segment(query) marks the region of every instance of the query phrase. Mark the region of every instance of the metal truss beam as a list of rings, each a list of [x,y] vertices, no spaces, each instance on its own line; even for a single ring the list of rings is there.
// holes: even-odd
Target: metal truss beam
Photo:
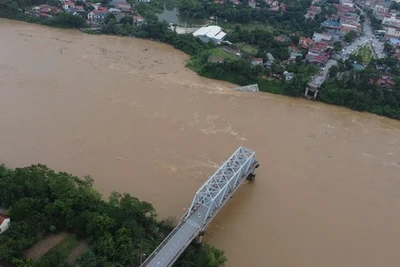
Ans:
[[[200,228],[205,229],[213,217],[224,204],[227,199],[247,176],[246,174],[253,169],[256,162],[255,156],[255,152],[249,149],[240,146],[231,156],[197,191],[190,207],[184,218],[186,220],[201,207],[205,207],[206,212],[198,215],[202,217]]]

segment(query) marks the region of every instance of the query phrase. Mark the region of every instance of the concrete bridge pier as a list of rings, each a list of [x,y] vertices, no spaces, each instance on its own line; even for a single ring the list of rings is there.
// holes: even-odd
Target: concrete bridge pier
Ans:
[[[257,163],[253,170],[251,172],[247,177],[246,179],[251,182],[252,181],[254,181],[256,176],[255,170],[259,167],[259,164]]]
[[[194,241],[195,241],[195,244],[200,245],[202,242],[203,237],[205,233],[205,231],[201,231],[203,232],[200,232],[198,236],[196,237]]]

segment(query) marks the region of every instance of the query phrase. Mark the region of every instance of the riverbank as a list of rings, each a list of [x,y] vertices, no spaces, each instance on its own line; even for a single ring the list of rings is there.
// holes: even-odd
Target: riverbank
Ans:
[[[50,267],[63,265],[71,257],[71,261],[67,266],[139,266],[145,256],[151,253],[173,228],[173,220],[163,220],[157,221],[155,210],[150,203],[144,202],[126,193],[121,194],[114,191],[105,201],[93,187],[93,179],[88,176],[82,179],[66,173],[57,173],[43,165],[33,165],[29,167],[10,169],[0,165],[0,206],[6,209],[12,226],[0,235],[0,261],[12,262],[15,266]],[[175,266],[185,266],[189,264],[200,267],[209,266],[219,267],[226,262],[223,252],[206,245],[198,248],[188,247],[178,261]],[[71,255],[82,243],[84,247],[75,255]],[[28,255],[24,256],[29,248],[33,250]],[[90,247],[84,244],[89,241]]]
[[[246,60],[229,56],[221,58],[223,62],[210,60],[214,56],[213,51],[220,49],[211,44],[205,44],[190,34],[178,34],[170,30],[166,23],[155,21],[150,21],[136,27],[128,27],[129,31],[122,25],[112,24],[106,25],[100,30],[92,31],[84,30],[83,33],[96,34],[101,33],[123,35],[132,35],[136,37],[164,42],[188,54],[191,58],[187,66],[200,75],[209,78],[225,81],[243,86],[257,83],[261,91],[301,98],[304,94],[304,90],[310,80],[317,72],[315,66],[304,63],[294,63],[291,69],[295,76],[290,82],[282,78],[282,70],[266,70],[258,66],[254,67]],[[400,90],[387,90],[374,86],[370,86],[361,73],[358,80],[350,81],[334,79],[328,79],[321,89],[318,100],[324,103],[347,107],[359,111],[365,111],[395,119],[400,119]],[[72,21],[68,17],[52,23],[46,23],[52,26],[62,25],[68,27],[75,26],[80,27],[84,21]],[[354,72],[348,72],[344,77],[354,76]],[[39,20],[39,23],[46,25],[45,20]],[[24,21],[30,21],[25,16]],[[37,23],[36,18],[32,22]]]

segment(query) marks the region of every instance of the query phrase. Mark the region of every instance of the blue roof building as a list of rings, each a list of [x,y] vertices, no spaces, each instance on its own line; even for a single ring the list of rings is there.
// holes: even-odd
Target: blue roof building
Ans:
[[[341,25],[340,22],[332,20],[327,20],[321,23],[321,25],[322,27],[335,29],[339,29]]]

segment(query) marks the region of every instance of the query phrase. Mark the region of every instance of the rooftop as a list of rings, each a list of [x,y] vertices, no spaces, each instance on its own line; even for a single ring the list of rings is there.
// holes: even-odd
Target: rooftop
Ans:
[[[202,27],[192,34],[195,36],[206,36],[209,38],[222,39],[226,34],[227,33],[223,32],[221,27],[213,25],[213,26]]]
[[[8,218],[7,216],[0,214],[0,226],[2,224],[4,220]]]

